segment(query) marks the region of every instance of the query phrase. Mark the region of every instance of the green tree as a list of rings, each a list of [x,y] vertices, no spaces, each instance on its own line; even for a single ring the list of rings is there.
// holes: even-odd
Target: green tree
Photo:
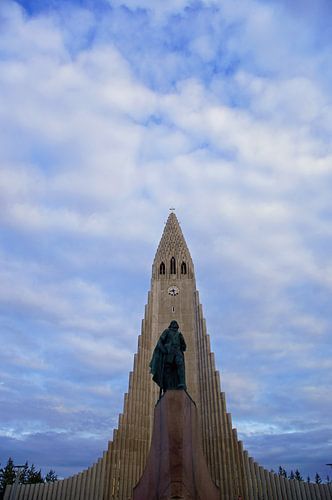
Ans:
[[[0,489],[4,491],[6,485],[9,484],[13,484],[15,480],[16,476],[16,474],[14,468],[14,464],[12,458],[10,457],[7,462],[7,465],[3,468],[0,469]]]
[[[295,473],[294,478],[299,481],[303,481],[303,478],[300,473],[298,469],[296,469]]]
[[[45,481],[48,483],[52,482],[56,482],[58,478],[58,477],[55,472],[51,469],[46,475],[45,477]]]
[[[25,484],[29,483],[28,482],[28,471],[29,469],[28,462],[26,461],[23,468],[19,471],[20,479],[20,483]]]
[[[310,483],[310,476],[307,476],[307,483]]]
[[[33,463],[29,469],[28,468],[27,475],[27,483],[30,484],[42,483],[45,481],[44,480],[41,474],[41,470],[37,471]]]
[[[317,473],[316,472],[315,479],[315,483],[317,484],[321,484],[322,482],[322,480],[319,474]]]
[[[295,479],[294,473],[292,469],[291,472],[289,476],[290,481],[291,480]]]
[[[2,500],[6,486],[14,483],[16,478],[17,474],[19,474],[19,481],[21,484],[25,484],[50,482],[54,482],[57,480],[57,476],[54,470],[51,469],[46,475],[45,480],[43,477],[40,468],[38,471],[33,463],[30,467],[27,461],[25,465],[16,472],[14,464],[12,458],[9,458],[7,464],[4,468],[0,468],[0,500]]]
[[[278,472],[279,476],[281,476],[287,478],[287,473],[285,469],[280,466],[279,467]]]

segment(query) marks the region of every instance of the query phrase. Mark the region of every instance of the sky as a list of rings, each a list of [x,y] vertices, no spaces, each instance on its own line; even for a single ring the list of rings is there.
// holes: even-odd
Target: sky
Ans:
[[[332,7],[330,1],[206,0],[23,1],[1,0],[0,9],[0,461],[3,466],[11,455],[17,464],[27,460],[46,472],[52,467],[61,478],[84,469],[100,457],[117,423],[133,362],[151,278],[151,265],[171,206],[175,208],[195,265],[197,285],[228,406],[245,448],[266,469],[299,469],[304,477],[318,473],[325,479],[332,461],[331,333],[332,249]]]

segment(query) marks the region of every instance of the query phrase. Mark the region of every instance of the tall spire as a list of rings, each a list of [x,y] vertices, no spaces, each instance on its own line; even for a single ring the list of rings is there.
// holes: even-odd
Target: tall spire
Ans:
[[[180,225],[175,213],[172,211],[169,215],[156,253],[153,265],[153,278],[158,276],[161,263],[164,263],[166,267],[166,274],[168,274],[168,269],[167,265],[174,256],[179,269],[182,263],[185,263],[188,269],[188,277],[193,277],[194,273],[194,269],[193,264],[189,250],[181,229]]]

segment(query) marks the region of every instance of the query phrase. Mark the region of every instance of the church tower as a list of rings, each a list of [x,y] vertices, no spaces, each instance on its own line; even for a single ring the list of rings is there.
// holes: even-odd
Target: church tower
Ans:
[[[97,462],[86,470],[67,479],[46,485],[23,485],[6,488],[5,500],[131,500],[134,486],[141,478],[148,456],[152,433],[154,409],[159,396],[159,387],[152,382],[149,366],[153,350],[161,333],[174,318],[178,322],[187,344],[185,356],[187,390],[197,407],[203,443],[203,450],[211,477],[220,490],[220,500],[259,500],[263,499],[276,500],[311,500],[318,499],[327,500],[332,498],[332,486],[310,484],[298,481],[291,481],[267,471],[248,456],[237,436],[237,431],[232,428],[231,414],[227,413],[224,395],[221,391],[219,374],[216,370],[214,356],[210,348],[210,343],[195,281],[194,265],[176,215],[172,212],[169,216],[153,262],[151,285],[135,356],[133,370],[130,374],[128,392],[124,397],[124,408],[107,450]]]

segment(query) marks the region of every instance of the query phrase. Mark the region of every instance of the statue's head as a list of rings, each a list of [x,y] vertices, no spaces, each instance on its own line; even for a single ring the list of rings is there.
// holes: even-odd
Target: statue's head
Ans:
[[[172,320],[169,326],[170,329],[177,330],[179,327],[178,323],[176,322],[178,321]]]

